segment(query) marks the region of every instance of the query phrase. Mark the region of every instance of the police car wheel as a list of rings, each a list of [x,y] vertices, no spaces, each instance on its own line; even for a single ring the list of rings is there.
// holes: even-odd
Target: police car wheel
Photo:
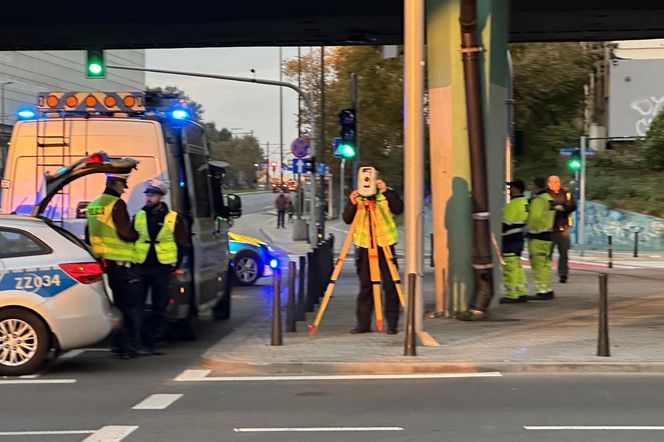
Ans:
[[[50,345],[49,332],[43,321],[34,314],[22,309],[14,308],[8,308],[0,311],[0,375],[21,375],[33,373],[41,367],[47,355]]]
[[[243,250],[236,254],[234,261],[234,282],[240,285],[251,285],[255,283],[258,278],[262,276],[261,270],[263,265],[259,256],[257,253],[250,250]]]

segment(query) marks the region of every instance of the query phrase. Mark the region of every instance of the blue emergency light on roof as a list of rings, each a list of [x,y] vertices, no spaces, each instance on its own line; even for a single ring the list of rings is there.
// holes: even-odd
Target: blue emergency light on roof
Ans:
[[[180,120],[187,119],[191,118],[190,112],[186,109],[181,108],[178,108],[171,110],[170,114],[172,118]]]
[[[17,113],[18,118],[23,120],[35,118],[36,114],[35,110],[29,109],[20,109]]]

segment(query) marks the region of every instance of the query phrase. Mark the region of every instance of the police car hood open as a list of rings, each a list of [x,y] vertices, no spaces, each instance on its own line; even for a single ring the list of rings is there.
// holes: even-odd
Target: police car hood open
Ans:
[[[103,151],[99,151],[88,156],[68,166],[64,167],[52,175],[45,174],[40,193],[41,199],[35,205],[32,211],[32,216],[39,216],[45,209],[53,197],[57,193],[68,184],[77,179],[88,175],[97,173],[118,174],[127,174],[137,167],[138,161],[132,158],[114,158],[108,157]]]

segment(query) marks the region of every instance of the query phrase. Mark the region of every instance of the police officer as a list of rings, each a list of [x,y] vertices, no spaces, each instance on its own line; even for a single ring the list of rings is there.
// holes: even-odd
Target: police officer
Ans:
[[[571,193],[565,189],[561,188],[561,182],[559,176],[551,175],[547,181],[549,192],[553,200],[555,215],[555,221],[552,236],[553,246],[557,247],[559,256],[558,265],[558,272],[559,282],[566,283],[568,279],[568,251],[570,248],[570,216],[577,208],[576,203]]]
[[[138,233],[139,237],[135,244],[135,260],[140,278],[142,298],[145,303],[149,288],[151,291],[151,302],[150,313],[145,318],[143,334],[143,345],[148,353],[157,355],[162,354],[156,347],[158,341],[163,338],[165,323],[165,310],[169,299],[171,272],[176,269],[182,258],[188,243],[187,231],[185,222],[176,212],[169,209],[163,198],[168,191],[162,183],[154,182],[145,189],[146,205],[134,216],[133,225]]]
[[[125,359],[135,357],[137,352],[141,325],[142,303],[136,290],[139,282],[132,268],[134,257],[134,243],[139,236],[132,226],[125,202],[120,198],[127,187],[127,175],[108,175],[104,192],[87,206],[86,211],[87,223],[86,236],[93,252],[104,260],[108,281],[113,294],[115,304],[122,314],[122,326],[114,335],[115,352]]]
[[[385,297],[385,314],[387,325],[387,334],[397,334],[399,311],[399,304],[398,295],[381,246],[389,246],[392,250],[392,255],[395,256],[394,247],[398,240],[398,231],[393,216],[403,213],[403,203],[399,195],[395,190],[388,188],[383,180],[377,179],[376,184],[377,192],[375,201],[376,205],[376,215],[382,218],[382,227],[381,231],[376,232],[379,258],[380,276]],[[360,284],[360,292],[357,298],[356,317],[356,327],[350,331],[354,334],[371,332],[370,325],[374,304],[369,266],[368,250],[370,246],[370,229],[368,216],[362,216],[362,221],[356,228],[354,236],[354,242],[358,249],[356,265]],[[351,193],[343,214],[343,219],[346,224],[352,223],[358,210],[365,210],[361,204],[363,199],[356,190]]]
[[[510,186],[510,202],[503,207],[502,214],[502,257],[504,262],[503,269],[503,284],[505,288],[505,294],[500,299],[500,303],[515,303],[527,301],[527,282],[524,270],[521,263],[521,256],[524,246],[524,230],[528,215],[528,202],[524,195],[525,185],[522,180],[518,179],[505,183]]]
[[[553,206],[553,201],[547,190],[545,181],[541,176],[533,179],[533,195],[530,199],[526,224],[530,261],[536,288],[536,295],[528,298],[534,300],[550,300],[554,298],[554,293],[552,289],[552,279],[553,275],[551,265],[552,232],[554,223],[555,212]]]

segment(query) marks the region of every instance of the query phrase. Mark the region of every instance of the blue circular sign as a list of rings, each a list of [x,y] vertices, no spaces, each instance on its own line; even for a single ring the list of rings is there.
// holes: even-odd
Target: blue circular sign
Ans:
[[[302,137],[297,137],[291,144],[291,151],[294,156],[298,158],[303,158],[307,156],[309,152],[309,143],[307,139]]]

